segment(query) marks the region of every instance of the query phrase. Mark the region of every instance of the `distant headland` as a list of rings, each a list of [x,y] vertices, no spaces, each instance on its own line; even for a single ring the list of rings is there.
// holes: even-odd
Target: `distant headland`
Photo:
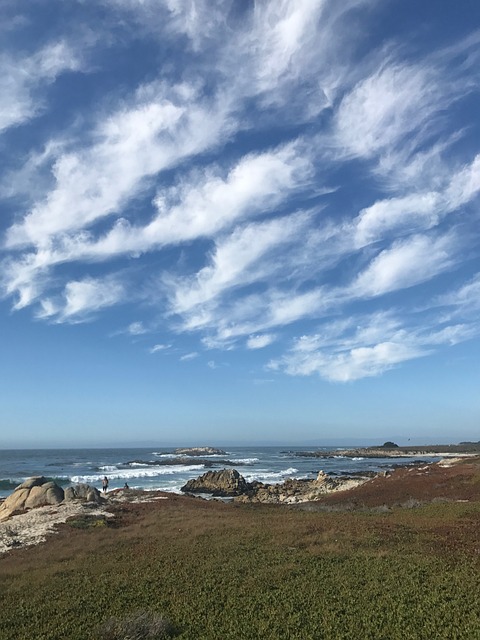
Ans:
[[[374,447],[364,447],[349,449],[340,449],[332,451],[319,450],[311,451],[303,451],[291,452],[298,457],[327,458],[339,456],[350,458],[358,457],[367,458],[386,458],[423,457],[459,457],[480,455],[480,441],[478,442],[462,442],[458,444],[442,445],[399,446],[392,442],[387,442],[380,446]]]

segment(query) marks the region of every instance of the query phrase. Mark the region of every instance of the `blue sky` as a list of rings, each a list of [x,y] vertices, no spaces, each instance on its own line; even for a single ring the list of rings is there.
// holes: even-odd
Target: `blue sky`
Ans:
[[[1,447],[149,444],[307,443],[408,441],[445,442],[480,438],[480,223],[480,3],[467,1],[359,0],[97,0],[2,1],[0,9],[0,357]]]

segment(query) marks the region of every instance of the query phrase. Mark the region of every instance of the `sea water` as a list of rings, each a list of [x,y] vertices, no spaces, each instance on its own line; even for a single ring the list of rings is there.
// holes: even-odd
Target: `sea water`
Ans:
[[[109,480],[109,490],[123,488],[126,482],[131,489],[158,490],[178,493],[183,485],[190,479],[198,477],[208,470],[235,469],[249,482],[254,480],[270,484],[282,482],[288,478],[314,479],[320,470],[330,474],[354,475],[369,471],[377,472],[391,467],[395,464],[410,464],[419,460],[412,458],[351,458],[342,456],[342,450],[335,447],[273,447],[248,446],[223,448],[224,454],[189,456],[187,461],[172,448],[153,447],[145,448],[0,450],[0,497],[8,496],[24,479],[34,476],[46,476],[64,487],[85,482],[100,489],[105,475]],[[316,451],[328,457],[305,457],[299,454],[306,451]]]

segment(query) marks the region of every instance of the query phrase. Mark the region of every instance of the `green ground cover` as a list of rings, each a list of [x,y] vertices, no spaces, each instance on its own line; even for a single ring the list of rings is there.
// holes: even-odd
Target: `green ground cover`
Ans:
[[[178,637],[185,640],[372,639],[480,639],[480,506],[476,503],[444,503],[409,509],[395,509],[387,513],[314,513],[281,507],[207,503],[198,499],[174,497],[147,506],[124,505],[115,526],[65,526],[62,532],[36,548],[17,550],[0,559],[0,639],[24,640],[81,640],[102,638],[100,628],[108,619],[155,613],[172,623]]]

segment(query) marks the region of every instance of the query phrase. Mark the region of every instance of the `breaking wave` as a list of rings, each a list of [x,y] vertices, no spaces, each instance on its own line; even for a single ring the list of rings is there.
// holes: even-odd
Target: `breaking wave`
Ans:
[[[99,474],[94,474],[71,476],[71,482],[76,483],[89,483],[100,482],[105,475],[111,480],[120,479],[151,478],[158,476],[178,474],[179,470],[178,466],[160,466],[158,467],[128,469],[116,469]],[[200,471],[204,469],[204,465],[190,465],[181,468],[182,473],[193,471]]]
[[[297,473],[298,473],[298,469],[292,467],[285,470],[282,470],[278,472],[272,472],[265,469],[256,471],[258,472],[244,473],[242,474],[248,482],[256,481],[270,483],[278,483],[283,481],[286,477],[290,477]]]

